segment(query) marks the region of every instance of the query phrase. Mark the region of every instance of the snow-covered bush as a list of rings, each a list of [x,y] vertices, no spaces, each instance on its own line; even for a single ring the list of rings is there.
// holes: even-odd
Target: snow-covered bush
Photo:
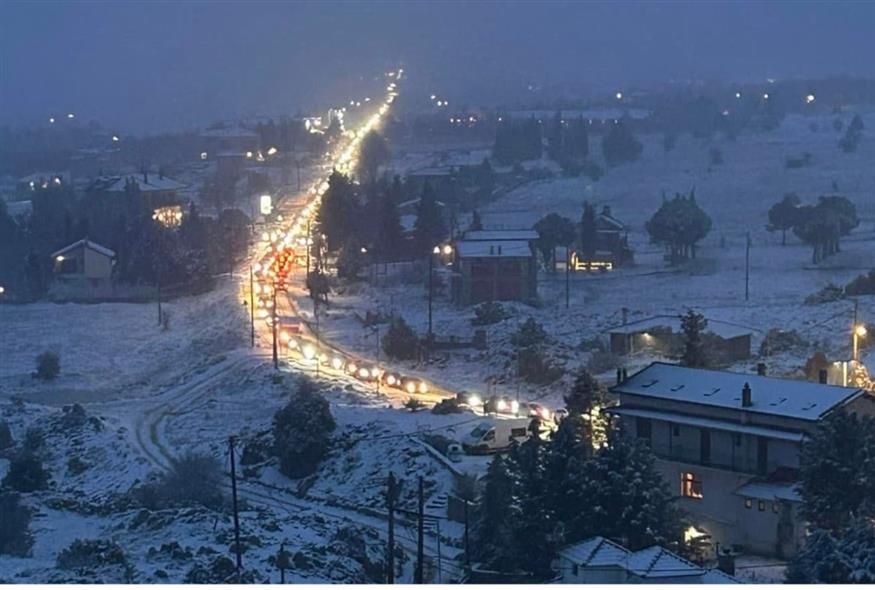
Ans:
[[[215,458],[209,455],[189,453],[174,462],[170,470],[162,475],[158,480],[141,486],[133,491],[134,498],[145,507],[154,510],[181,505],[200,505],[213,509],[218,509],[224,504],[225,498],[221,486],[223,476],[221,466]]]
[[[60,374],[60,358],[57,353],[50,351],[46,351],[37,356],[36,361],[36,369],[35,376],[44,380],[53,380]]]
[[[274,452],[280,461],[280,472],[291,478],[301,478],[313,473],[328,451],[330,440],[330,433],[337,427],[330,410],[329,402],[319,394],[311,383],[305,381],[301,385],[296,394],[287,405],[275,414],[273,424]]]
[[[0,421],[0,450],[4,450],[13,446],[14,442],[8,423],[4,421]]]
[[[62,569],[70,569],[93,568],[111,565],[127,565],[127,559],[123,550],[119,545],[113,542],[99,539],[78,539],[58,554],[57,561],[58,567]]]
[[[547,334],[542,325],[530,317],[518,329],[511,337],[511,343],[518,348],[528,348],[541,345],[547,341]]]
[[[475,317],[471,321],[472,325],[480,326],[487,325],[493,325],[511,317],[511,313],[499,302],[485,302],[475,307],[474,310]]]
[[[521,348],[518,354],[518,370],[519,376],[528,382],[536,384],[548,384],[553,382],[560,378],[563,374],[562,369],[553,365],[546,356],[543,351],[535,347],[530,348]]]
[[[50,477],[49,473],[45,470],[40,459],[34,455],[29,453],[21,453],[12,459],[9,466],[8,471],[2,482],[3,487],[9,488],[21,492],[30,492],[47,489]]]
[[[0,498],[0,554],[24,557],[28,555],[33,541],[29,531],[29,526],[31,518],[30,510],[20,504],[20,497],[13,493],[1,493]]]
[[[415,333],[409,325],[400,317],[393,319],[386,334],[382,339],[382,346],[384,351],[389,357],[397,359],[413,359],[416,357],[418,348],[418,339]]]

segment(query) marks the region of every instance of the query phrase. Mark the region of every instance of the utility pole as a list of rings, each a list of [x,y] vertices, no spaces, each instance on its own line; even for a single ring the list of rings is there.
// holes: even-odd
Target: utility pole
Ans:
[[[424,584],[424,479],[420,474],[418,482],[418,519],[417,542],[417,560],[414,575],[414,583],[419,584]]]
[[[470,565],[469,537],[469,502],[466,498],[464,501],[464,547],[465,559],[466,567]]]
[[[388,542],[386,564],[387,562],[386,581],[387,584],[394,584],[394,549],[395,545],[394,538],[394,516],[396,489],[394,473],[390,472],[388,482],[387,502],[388,516]]]
[[[255,335],[254,320],[255,316],[254,305],[254,274],[252,265],[251,264],[249,269],[250,295],[250,321],[251,325],[250,334],[251,348],[254,348],[255,344]]]
[[[428,290],[428,327],[426,349],[426,359],[430,361],[430,356],[433,334],[433,314],[432,310],[433,296],[433,278],[434,252],[430,251],[429,254]]]
[[[567,310],[569,308],[570,294],[570,259],[569,250],[566,245],[566,253],[565,276],[565,305]]]
[[[273,282],[272,297],[272,352],[274,369],[278,371],[278,351],[277,328],[278,319],[276,305],[276,281]]]
[[[749,301],[749,293],[750,271],[750,255],[751,243],[750,232],[748,231],[746,235],[746,243],[745,266],[745,301]]]
[[[315,324],[316,348],[315,356],[316,366],[316,374],[317,378],[319,377],[320,367],[320,347],[319,324],[318,299],[318,294],[316,299],[314,297],[313,304],[314,308]]]
[[[438,583],[441,584],[442,582],[442,568],[441,545],[440,522],[440,517],[435,517],[435,519],[437,530],[437,554],[438,576]]]
[[[277,566],[280,571],[280,583],[285,585],[285,570],[290,568],[290,562],[289,553],[285,551],[284,547],[284,543],[281,543],[279,552],[276,557],[276,562]]]
[[[237,486],[235,462],[235,452],[234,448],[235,442],[235,438],[233,435],[228,438],[230,459],[230,468],[232,487],[232,501],[234,517],[235,541],[236,565],[236,580],[238,584],[241,582],[242,560],[242,554],[240,540],[240,533],[238,509],[238,503]]]
[[[380,339],[379,324],[375,325],[376,347],[376,363],[378,369],[380,360],[379,356],[380,350]],[[380,381],[381,377],[378,373],[376,380],[376,392],[379,396],[380,390]]]
[[[160,327],[162,323],[162,312],[161,289],[161,277],[160,264],[156,266],[157,290],[157,297],[158,319],[158,326]]]
[[[308,216],[307,226],[306,247],[306,280],[309,280],[310,270],[310,265],[311,233],[311,222]]]

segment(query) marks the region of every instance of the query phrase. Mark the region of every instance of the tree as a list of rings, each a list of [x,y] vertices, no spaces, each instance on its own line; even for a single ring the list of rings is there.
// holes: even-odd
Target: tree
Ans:
[[[662,475],[656,467],[654,454],[642,441],[624,435],[614,430],[609,436],[607,444],[598,450],[593,460],[587,463],[584,480],[580,482],[580,500],[576,513],[561,515],[566,524],[566,542],[572,543],[596,535],[601,535],[620,542],[631,550],[636,551],[655,544],[671,547],[682,542],[683,528],[682,516]]]
[[[706,318],[702,314],[698,313],[691,309],[688,309],[687,313],[681,316],[681,328],[684,338],[684,351],[681,360],[681,364],[686,367],[703,368],[708,366],[708,358],[704,346],[703,335],[708,323]]]
[[[30,549],[33,543],[33,539],[30,533],[29,527],[31,519],[31,510],[20,503],[20,496],[14,493],[6,492],[0,492],[0,555],[9,555],[19,557],[27,557],[30,553]]]
[[[356,205],[354,189],[348,177],[335,170],[328,179],[328,188],[323,196],[318,216],[321,231],[326,237],[328,248],[333,251],[339,250],[350,238],[353,232]]]
[[[344,245],[339,254],[336,262],[337,276],[343,278],[351,280],[357,279],[366,262],[361,246],[353,242],[349,242]]]
[[[688,196],[683,196],[679,193],[671,200],[663,198],[661,206],[653,216],[645,225],[652,242],[663,245],[670,250],[670,264],[675,264],[681,260],[691,257],[695,258],[695,245],[709,233],[712,223],[711,219],[696,203],[694,191]]]
[[[643,150],[643,146],[634,136],[623,121],[618,121],[611,126],[609,132],[602,138],[602,149],[605,160],[608,165],[612,167],[623,163],[637,160],[640,156]]]
[[[46,351],[37,356],[36,361],[36,376],[46,381],[54,380],[60,374],[60,358],[57,353],[50,351]]]
[[[41,460],[35,455],[31,453],[21,453],[11,460],[6,474],[2,482],[3,487],[7,487],[19,492],[31,492],[46,489],[50,479],[50,475],[44,468]]]
[[[581,249],[581,253],[586,260],[592,260],[595,256],[597,248],[597,224],[595,208],[590,202],[584,201],[584,208],[579,227],[579,241]]]
[[[483,491],[477,506],[472,531],[471,558],[486,568],[501,571],[515,571],[517,567],[513,545],[513,528],[514,514],[512,510],[513,494],[513,483],[505,462],[501,455],[496,455],[490,463],[486,474],[483,479]]]
[[[472,213],[472,218],[470,223],[468,227],[468,231],[483,231],[483,226],[481,218],[479,211],[475,209]]]
[[[379,167],[389,162],[390,154],[388,146],[385,138],[378,132],[372,130],[366,134],[362,140],[358,168],[358,172],[363,184],[369,184],[376,181]]]
[[[291,478],[300,478],[314,473],[328,451],[330,443],[330,434],[337,426],[331,413],[328,401],[318,393],[315,386],[310,381],[305,381],[300,384],[296,393],[285,407],[275,414],[273,421],[274,450],[280,461],[280,472]]]
[[[536,245],[542,256],[546,267],[553,271],[555,267],[555,251],[557,246],[569,247],[573,243],[575,236],[575,228],[572,220],[554,213],[550,213],[535,224],[534,228],[539,236]]]
[[[189,452],[172,462],[170,470],[163,474],[158,482],[152,487],[140,491],[140,500],[151,509],[163,509],[171,506],[188,505],[199,505],[212,509],[219,509],[225,504],[225,496],[222,489],[224,477],[221,464],[212,455]]]
[[[786,193],[781,201],[771,207],[768,213],[769,223],[767,227],[768,231],[782,231],[782,245],[786,245],[786,232],[794,227],[799,219],[799,197],[794,193]]]
[[[805,547],[795,556],[786,572],[786,582],[796,584],[875,584],[875,525],[870,518],[859,518],[854,520],[837,534],[821,529],[815,529],[806,539]]]
[[[404,231],[396,203],[387,191],[378,201],[378,231],[375,244],[376,254],[384,261],[395,261],[400,257],[404,247]]]
[[[549,507],[545,501],[547,494],[547,483],[544,473],[544,452],[545,446],[537,433],[539,426],[537,418],[531,427],[535,432],[530,438],[512,450],[509,463],[514,484],[515,516],[513,524],[515,545],[517,556],[517,567],[529,572],[541,579],[547,579],[551,572],[550,565],[556,549],[552,537],[554,527]]]
[[[417,256],[423,257],[431,254],[433,248],[447,236],[447,231],[441,211],[439,207],[433,189],[427,181],[423,187],[422,194],[417,209],[417,215],[414,225],[413,233],[414,237],[414,246]]]
[[[403,318],[399,317],[393,319],[386,334],[382,339],[382,347],[385,353],[392,358],[406,360],[412,359],[416,358],[418,350],[418,339],[415,333],[409,325],[405,322]]]
[[[580,472],[593,455],[593,434],[589,420],[577,412],[572,412],[560,422],[558,429],[553,434],[545,453],[544,462],[544,472],[547,483],[547,500],[556,521],[561,522],[574,512],[574,505],[578,497],[578,482],[581,481]]]
[[[816,206],[807,205],[799,208],[797,222],[793,228],[794,233],[804,242],[812,246],[812,261],[815,265],[828,256],[840,251],[840,238],[850,233],[859,223],[855,205],[845,197],[834,195],[820,197]]]
[[[607,392],[603,385],[584,368],[581,368],[575,378],[571,391],[563,396],[566,408],[570,414],[578,414],[587,420],[591,432],[596,429],[603,431],[605,426],[599,411],[607,404]]]
[[[801,514],[814,526],[834,533],[848,524],[854,516],[863,515],[875,516],[875,429],[875,420],[839,409],[826,417],[819,425],[810,438],[803,441],[800,459],[799,486],[802,503]]]
[[[840,140],[839,145],[844,152],[848,153],[856,151],[857,146],[862,136],[862,131],[864,127],[863,121],[859,114],[855,114],[846,130],[846,132],[842,139]]]

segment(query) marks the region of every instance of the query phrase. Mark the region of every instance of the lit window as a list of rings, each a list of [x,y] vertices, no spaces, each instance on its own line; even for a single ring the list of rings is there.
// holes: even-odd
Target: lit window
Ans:
[[[695,474],[688,472],[683,472],[681,475],[681,496],[688,498],[699,499],[703,498],[703,489],[701,480],[696,478]]]
[[[748,498],[746,498],[744,503],[745,507],[745,508],[749,509],[752,508],[753,502],[752,504],[752,499]]]

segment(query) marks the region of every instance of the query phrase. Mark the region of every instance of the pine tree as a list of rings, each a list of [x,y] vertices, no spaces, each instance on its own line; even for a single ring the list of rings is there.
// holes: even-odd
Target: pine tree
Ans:
[[[609,166],[615,166],[622,163],[637,160],[640,156],[644,147],[634,136],[623,121],[618,121],[612,125],[606,136],[602,140],[602,149],[605,160]]]
[[[575,238],[575,229],[574,224],[571,220],[556,213],[550,213],[537,222],[533,228],[539,233],[536,245],[542,256],[546,267],[552,272],[555,268],[555,251],[558,246],[570,247]]]
[[[381,134],[376,131],[370,131],[364,137],[361,144],[358,171],[359,176],[365,185],[373,183],[377,180],[377,174],[380,166],[385,164],[389,161],[390,155],[388,145],[385,138]]]
[[[447,236],[447,230],[433,190],[430,184],[426,182],[423,187],[421,198],[417,210],[417,216],[414,226],[414,240],[416,253],[420,258],[429,255],[434,247]]]
[[[690,308],[681,318],[681,328],[684,335],[684,350],[681,362],[682,366],[697,368],[703,368],[708,366],[708,358],[706,353],[702,336],[708,324],[705,317]]]
[[[533,434],[528,440],[513,449],[509,462],[514,484],[515,514],[513,525],[514,548],[517,555],[518,568],[529,572],[541,579],[547,579],[551,572],[550,565],[556,549],[553,542],[554,525],[547,504],[547,481],[544,474],[544,456],[545,446],[537,434]],[[537,420],[532,428],[538,430]]]
[[[400,257],[404,244],[404,232],[397,206],[390,194],[386,193],[378,200],[378,222],[379,230],[376,236],[376,252],[382,261],[395,261]]]
[[[584,208],[579,227],[579,239],[582,256],[587,260],[593,260],[595,256],[597,248],[597,228],[595,208],[590,202],[584,201]]]
[[[582,497],[588,501],[579,507],[579,513],[571,516],[566,526],[566,542],[573,542],[595,535],[602,535],[617,541],[634,551],[656,544],[671,547],[682,542],[683,521],[672,494],[655,464],[655,456],[643,442],[613,430],[609,436],[607,445],[598,450],[593,460],[587,463],[584,480],[580,482]]]
[[[318,215],[321,232],[326,235],[328,249],[334,251],[340,249],[353,233],[355,214],[355,197],[353,187],[348,177],[335,170],[328,179],[329,186],[323,197]]]
[[[544,475],[547,487],[547,498],[545,502],[549,507],[555,522],[559,523],[563,522],[576,512],[579,499],[578,472],[593,455],[592,434],[590,422],[578,413],[574,412],[570,414],[560,422],[558,429],[554,432],[545,452],[544,461]]]
[[[288,477],[298,478],[313,474],[328,450],[330,441],[330,434],[336,427],[328,401],[320,395],[312,383],[305,381],[300,385],[296,394],[287,405],[276,413],[273,420],[274,451],[280,461],[280,471]]]
[[[822,529],[815,529],[806,539],[805,547],[795,556],[786,573],[786,582],[798,584],[875,584],[875,522],[870,518],[857,518],[850,522],[848,526],[835,534]]]
[[[830,531],[836,531],[845,526],[856,515],[866,514],[875,517],[875,420],[841,410],[831,414],[819,424],[812,436],[803,442],[800,463],[799,486],[802,499],[802,514],[813,526]]]
[[[382,347],[384,351],[389,357],[397,359],[415,359],[418,351],[418,339],[414,331],[400,316],[393,319],[386,334],[382,339]]]
[[[480,214],[476,208],[472,213],[472,218],[467,231],[483,231],[483,226]]]
[[[513,482],[502,455],[496,455],[491,462],[483,479],[483,491],[476,511],[472,532],[472,542],[470,547],[473,560],[482,564],[485,568],[501,571],[513,571],[517,569],[516,557],[513,548],[513,527],[514,515],[512,510]]]
[[[583,367],[576,376],[571,391],[563,396],[566,407],[570,414],[579,414],[587,423],[587,432],[590,437],[589,442],[590,446],[604,442],[607,428],[607,422],[601,411],[607,404],[607,392],[604,386]]]

